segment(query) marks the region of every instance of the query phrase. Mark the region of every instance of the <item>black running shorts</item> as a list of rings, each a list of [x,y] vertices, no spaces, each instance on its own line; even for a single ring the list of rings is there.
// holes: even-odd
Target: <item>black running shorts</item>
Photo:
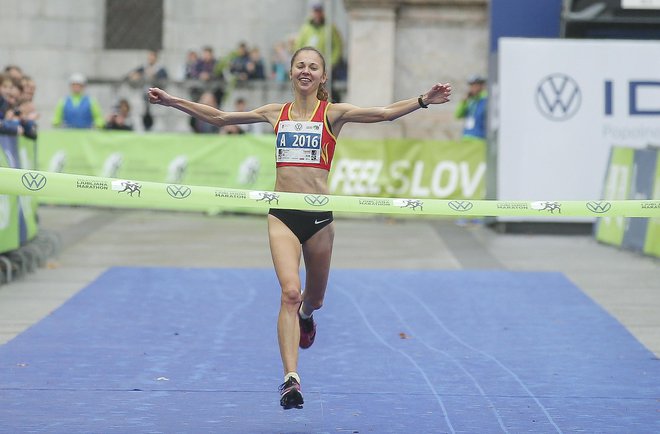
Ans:
[[[270,209],[269,214],[277,218],[285,224],[297,237],[302,245],[321,229],[330,224],[333,220],[333,215],[331,211],[320,212],[282,209]]]

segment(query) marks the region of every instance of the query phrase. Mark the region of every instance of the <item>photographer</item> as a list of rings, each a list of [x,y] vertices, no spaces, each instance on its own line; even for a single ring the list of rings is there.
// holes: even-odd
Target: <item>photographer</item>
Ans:
[[[130,117],[130,110],[131,110],[129,102],[125,99],[121,99],[117,104],[114,111],[108,118],[105,127],[106,130],[118,130],[133,131],[133,126]]]

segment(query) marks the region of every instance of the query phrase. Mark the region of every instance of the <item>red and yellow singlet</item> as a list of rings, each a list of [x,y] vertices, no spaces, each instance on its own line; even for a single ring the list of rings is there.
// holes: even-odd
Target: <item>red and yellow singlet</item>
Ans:
[[[291,166],[300,166],[320,168],[329,171],[334,154],[336,139],[328,127],[326,113],[331,104],[326,101],[319,101],[310,119],[306,121],[298,121],[289,119],[292,103],[286,103],[283,107],[275,127],[276,139],[276,167]]]

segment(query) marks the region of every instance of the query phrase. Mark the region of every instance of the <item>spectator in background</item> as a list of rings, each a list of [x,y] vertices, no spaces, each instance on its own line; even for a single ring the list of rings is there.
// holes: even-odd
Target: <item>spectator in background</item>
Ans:
[[[204,81],[210,81],[213,77],[214,71],[216,63],[216,59],[213,52],[213,48],[209,46],[202,47],[202,52],[201,57],[198,61],[197,66],[197,78]]]
[[[59,101],[56,107],[52,123],[54,126],[68,128],[103,128],[105,124],[101,109],[97,101],[85,93],[85,88],[87,82],[85,76],[79,73],[75,73],[71,75],[69,82],[70,86],[70,94]]]
[[[16,84],[16,80],[6,72],[0,76],[0,134],[7,135],[23,135],[24,131],[16,111],[19,93]]]
[[[199,56],[195,50],[188,50],[186,56],[186,60],[183,67],[183,80],[195,80],[199,79],[198,66]]]
[[[140,84],[144,84],[150,87],[153,85],[163,85],[168,78],[167,69],[158,62],[158,52],[154,50],[149,50],[147,54],[147,60],[145,64],[139,66],[128,74],[128,79],[133,83]]]
[[[198,61],[197,66],[197,79],[203,83],[203,87],[195,87],[191,89],[191,96],[199,99],[204,91],[209,90],[213,93],[216,101],[216,109],[220,106],[224,98],[225,87],[224,82],[224,76],[221,70],[216,69],[218,62],[213,52],[213,48],[205,45],[202,49],[201,57]]]
[[[147,92],[150,87],[155,86],[164,86],[168,77],[168,73],[165,67],[160,64],[158,60],[158,52],[155,50],[149,50],[147,53],[147,60],[145,64],[137,67],[127,75],[130,83],[137,86],[142,85],[144,90],[145,101],[144,112],[142,116],[143,126],[146,131],[150,131],[153,125],[154,121],[150,111],[150,105],[147,101]]]
[[[186,55],[186,59],[183,70],[184,70],[184,80],[197,81],[200,79],[200,73],[199,69],[200,65],[200,59],[197,52],[194,50],[189,50]],[[191,84],[189,90],[191,99],[197,101],[203,91],[203,90],[199,85],[195,84]]]
[[[20,92],[18,85],[19,81],[7,73],[0,75],[0,115],[3,115],[9,110],[13,109],[18,103]]]
[[[6,75],[7,75],[15,79],[21,80],[23,77],[23,72],[21,68],[15,65],[7,65],[4,70]]]
[[[37,122],[38,114],[32,102],[32,97],[36,88],[33,81],[28,77],[24,76],[20,68],[12,65],[5,68],[5,73],[0,75],[0,134],[15,135],[22,135],[29,138],[36,139],[37,135]],[[26,79],[31,82],[27,83]],[[30,88],[26,87],[31,84]]]
[[[248,76],[248,80],[262,80],[266,78],[265,71],[264,63],[259,48],[253,47],[250,51],[249,56],[249,60],[246,66]]]
[[[238,81],[246,81],[248,78],[248,68],[247,66],[250,61],[249,51],[246,42],[241,42],[233,54],[232,52],[229,68],[230,72]]]
[[[279,83],[284,83],[289,81],[288,71],[289,73],[289,63],[292,53],[291,48],[293,45],[293,41],[279,41],[273,46],[273,50],[271,56],[271,73],[274,80]]]
[[[253,124],[246,124],[242,125],[238,124],[224,126],[221,130],[223,134],[262,134],[262,125],[258,123]],[[234,106],[234,112],[245,112],[249,111],[247,107],[247,102],[243,97],[239,97],[235,99]]]
[[[235,125],[227,125],[221,128],[221,133],[231,135],[245,134],[245,127],[249,126],[247,125],[233,124]],[[238,97],[234,103],[234,111],[241,112],[246,112],[246,103],[243,97]]]
[[[464,119],[464,125],[462,133],[463,138],[469,138],[486,139],[487,90],[486,89],[486,79],[478,75],[474,75],[468,79],[469,90],[466,96],[458,105],[455,112],[456,119]]]
[[[336,27],[333,24],[330,30],[331,53],[327,53],[328,34],[323,3],[319,1],[315,1],[312,5],[311,17],[302,25],[295,40],[294,51],[307,46],[313,47],[320,51],[329,62],[331,67],[332,75],[332,83],[339,81],[346,80],[347,76],[347,71],[346,64],[343,58],[343,43],[341,35]],[[340,102],[337,88],[331,88],[331,96],[334,102]]]
[[[24,75],[21,81],[22,91],[18,105],[18,109],[20,113],[20,117],[23,122],[33,122],[36,129],[36,122],[40,116],[36,109],[33,100],[36,90],[36,84],[32,78],[26,75]]]
[[[190,124],[192,129],[195,133],[204,134],[219,134],[220,128],[212,124],[206,122],[194,117],[190,117]],[[204,91],[197,102],[218,109],[218,104],[214,94],[209,91]]]
[[[115,111],[109,116],[105,125],[105,129],[110,130],[126,130],[128,131],[133,130],[132,122],[130,118],[130,106],[129,102],[125,99],[120,99],[115,107]]]
[[[32,102],[36,91],[36,84],[34,80],[29,76],[23,75],[21,82],[23,90],[21,98],[21,102]]]

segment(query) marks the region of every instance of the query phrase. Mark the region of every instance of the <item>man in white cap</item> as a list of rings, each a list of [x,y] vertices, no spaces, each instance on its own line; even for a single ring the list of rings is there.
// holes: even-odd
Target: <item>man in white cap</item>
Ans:
[[[85,94],[84,91],[87,81],[84,75],[80,73],[73,73],[69,79],[70,89],[70,94],[59,101],[56,107],[52,124],[56,126],[68,128],[103,128],[105,123],[100,106],[93,98]]]

